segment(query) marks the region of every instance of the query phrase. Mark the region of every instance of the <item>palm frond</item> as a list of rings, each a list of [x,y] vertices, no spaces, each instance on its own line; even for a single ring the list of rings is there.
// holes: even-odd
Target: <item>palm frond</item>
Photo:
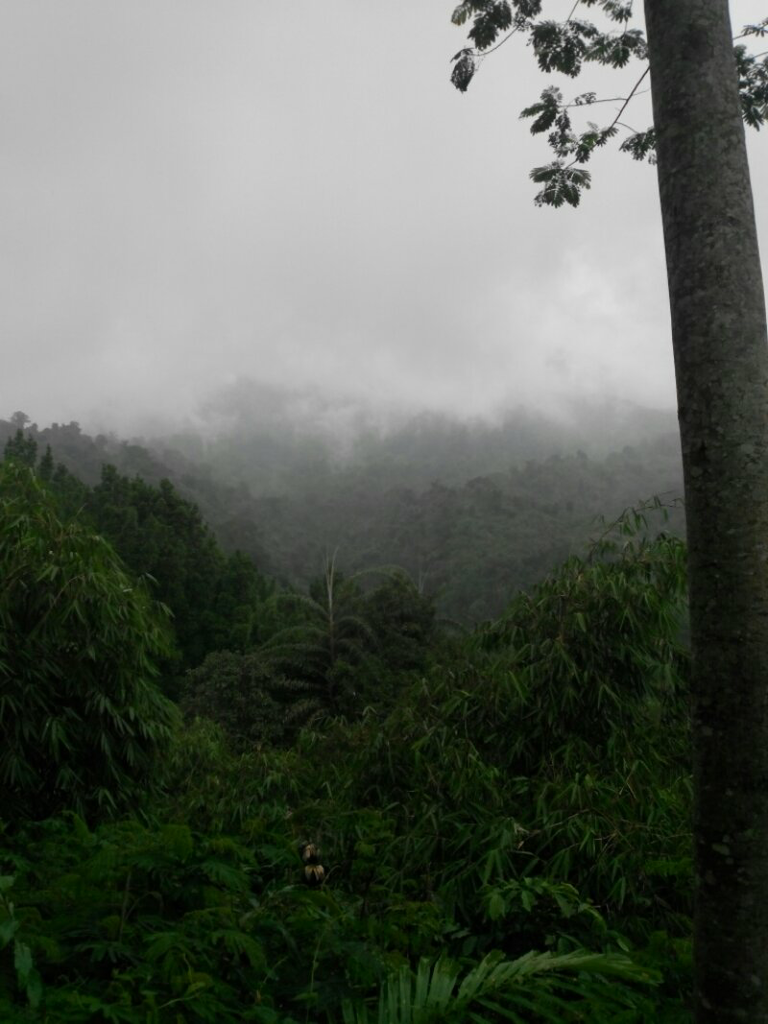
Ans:
[[[465,974],[457,989],[461,967],[445,957],[433,963],[426,959],[420,960],[415,975],[406,964],[388,978],[380,992],[376,1015],[367,1004],[348,1001],[343,1005],[343,1024],[424,1024],[470,1020],[478,1024],[504,1019],[524,1023],[560,1024],[586,1020],[598,1024],[643,1018],[627,1016],[629,1012],[642,1013],[648,1006],[648,1000],[639,987],[657,983],[656,977],[624,955],[579,950],[564,954],[531,952],[515,960],[505,960],[500,952],[492,952]]]

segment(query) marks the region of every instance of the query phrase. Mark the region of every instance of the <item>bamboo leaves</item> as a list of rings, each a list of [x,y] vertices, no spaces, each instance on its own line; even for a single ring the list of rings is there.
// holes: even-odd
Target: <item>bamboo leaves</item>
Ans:
[[[51,496],[27,466],[8,461],[0,467],[0,706],[0,725],[7,739],[0,750],[0,811],[39,816],[56,806],[114,808],[130,795],[152,787],[151,773],[156,753],[168,743],[176,714],[155,688],[157,660],[171,649],[166,616],[152,603],[144,587],[133,582],[107,543],[78,521],[63,522]]]

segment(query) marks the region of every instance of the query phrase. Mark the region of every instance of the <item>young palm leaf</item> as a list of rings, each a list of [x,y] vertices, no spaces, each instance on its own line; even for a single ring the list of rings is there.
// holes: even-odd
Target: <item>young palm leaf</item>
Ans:
[[[454,962],[443,957],[433,964],[425,958],[419,963],[415,976],[405,964],[389,978],[381,990],[375,1015],[365,1004],[347,1001],[343,1006],[343,1024],[425,1024],[472,1021],[481,1024],[505,1020],[529,1024],[556,1024],[588,1020],[596,1024],[643,1019],[637,1015],[648,1011],[652,1004],[637,986],[655,984],[658,979],[623,955],[578,951],[560,955],[532,952],[512,961],[505,960],[500,952],[492,952],[466,974],[457,989],[461,968]]]

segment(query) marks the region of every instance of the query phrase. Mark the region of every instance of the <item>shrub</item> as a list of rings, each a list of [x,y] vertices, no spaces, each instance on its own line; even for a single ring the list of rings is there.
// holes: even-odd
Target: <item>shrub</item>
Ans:
[[[0,815],[41,818],[63,807],[109,811],[147,791],[156,779],[156,757],[169,740],[176,712],[155,687],[156,660],[170,652],[167,613],[151,600],[143,584],[130,578],[108,543],[75,518],[67,522],[62,520],[53,498],[26,465],[8,461],[0,469]]]

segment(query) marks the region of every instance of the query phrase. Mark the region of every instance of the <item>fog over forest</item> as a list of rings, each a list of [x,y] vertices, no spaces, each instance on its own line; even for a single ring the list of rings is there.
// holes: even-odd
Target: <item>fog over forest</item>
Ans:
[[[376,5],[340,0],[328,8],[308,2],[269,5],[233,0],[223,10],[200,0],[111,4],[76,0],[66,4],[5,4],[0,54],[0,109],[3,119],[0,335],[5,339],[0,410],[24,409],[39,422],[79,420],[88,430],[134,434],[196,421],[244,377],[274,388],[322,394],[341,408],[347,398],[382,415],[393,409],[488,417],[518,406],[558,413],[565,403],[610,400],[671,409],[674,389],[655,168],[608,149],[593,161],[594,185],[579,209],[535,209],[528,171],[550,158],[544,139],[532,137],[517,115],[553,81],[570,94],[594,88],[610,98],[633,84],[632,71],[591,70],[577,82],[540,73],[522,41],[488,58],[468,95],[459,95],[449,84],[450,58],[464,42],[444,0]],[[749,133],[759,228],[766,235],[768,160],[764,133]],[[736,25],[762,15],[761,0],[737,0],[733,12]],[[650,118],[648,91],[641,90],[632,107],[632,123],[641,129]],[[571,3],[551,0],[552,16]]]
[[[610,99],[633,88],[632,70],[590,69],[580,81],[541,75],[523,44],[490,56],[467,96],[448,82],[452,56],[464,41],[442,0],[378,8],[342,0],[329,11],[310,3],[268,6],[233,0],[223,13],[204,2],[118,5],[76,0],[67,6],[12,5],[0,50],[0,87],[8,142],[3,160],[0,333],[8,340],[0,391],[5,438],[14,435],[13,412],[29,415],[32,441],[88,487],[98,486],[104,462],[155,487],[166,476],[201,512],[225,550],[243,549],[260,569],[291,586],[306,587],[333,550],[347,572],[387,563],[401,565],[427,588],[444,612],[473,621],[498,613],[517,589],[529,587],[567,555],[582,550],[599,517],[655,495],[680,495],[680,473],[665,275],[655,169],[609,147],[592,161],[594,184],[578,209],[537,209],[528,172],[550,158],[544,140],[532,137],[518,113],[554,81],[568,94],[593,89]],[[768,161],[763,134],[749,136],[759,224],[765,234]],[[641,88],[632,104],[632,124],[641,127],[651,119],[649,90]],[[742,0],[734,17],[758,19],[759,0]],[[552,0],[550,13],[568,15],[569,2]]]
[[[740,120],[768,126],[768,0],[329,0],[0,0],[0,1024],[373,1024],[504,1024],[691,1024],[697,998],[708,1021],[768,1019],[766,651],[765,335]],[[759,237],[768,239],[768,129],[746,132]],[[656,111],[689,503],[685,507],[665,254],[655,152]]]
[[[341,571],[357,573],[388,566],[402,568],[435,603],[441,613],[467,624],[499,614],[517,591],[533,586],[568,555],[579,553],[601,530],[600,517],[609,520],[655,496],[671,507],[670,529],[682,533],[680,450],[674,414],[627,403],[572,403],[557,416],[517,407],[490,419],[463,419],[436,412],[407,413],[403,408],[374,411],[353,401],[333,401],[314,391],[288,391],[243,380],[213,398],[194,428],[130,438],[111,433],[89,434],[77,423],[36,424],[20,412],[0,422],[0,444],[35,447],[31,460],[49,449],[61,472],[79,482],[70,499],[73,509],[90,503],[86,490],[78,498],[77,487],[102,487],[114,472],[156,488],[168,480],[184,499],[194,502],[225,551],[245,553],[260,570],[289,587],[308,588],[331,556]]]
[[[449,83],[451,58],[465,41],[443,0],[378,7],[340,0],[330,10],[311,3],[268,5],[232,0],[223,11],[199,0],[112,5],[75,0],[67,5],[9,4],[0,49],[0,109],[4,112],[0,332],[6,340],[0,398],[4,437],[13,437],[17,410],[28,415],[31,442],[89,487],[97,486],[104,462],[158,486],[164,476],[199,508],[225,550],[244,549],[259,567],[292,586],[306,586],[327,552],[338,548],[346,569],[393,561],[424,580],[446,609],[482,619],[585,543],[596,519],[655,494],[679,495],[680,475],[668,309],[655,168],[606,146],[590,164],[595,181],[578,209],[535,208],[529,171],[551,157],[543,139],[518,120],[520,111],[553,83],[569,95],[595,89],[609,118],[636,83],[633,70],[589,67],[578,81],[541,73],[521,39],[488,58],[466,96]],[[749,133],[759,230],[766,234],[768,162],[764,133]],[[622,119],[640,129],[651,120],[649,89],[642,85]],[[761,0],[739,0],[733,11],[735,25],[761,17]],[[571,0],[551,0],[547,14],[568,16]]]

